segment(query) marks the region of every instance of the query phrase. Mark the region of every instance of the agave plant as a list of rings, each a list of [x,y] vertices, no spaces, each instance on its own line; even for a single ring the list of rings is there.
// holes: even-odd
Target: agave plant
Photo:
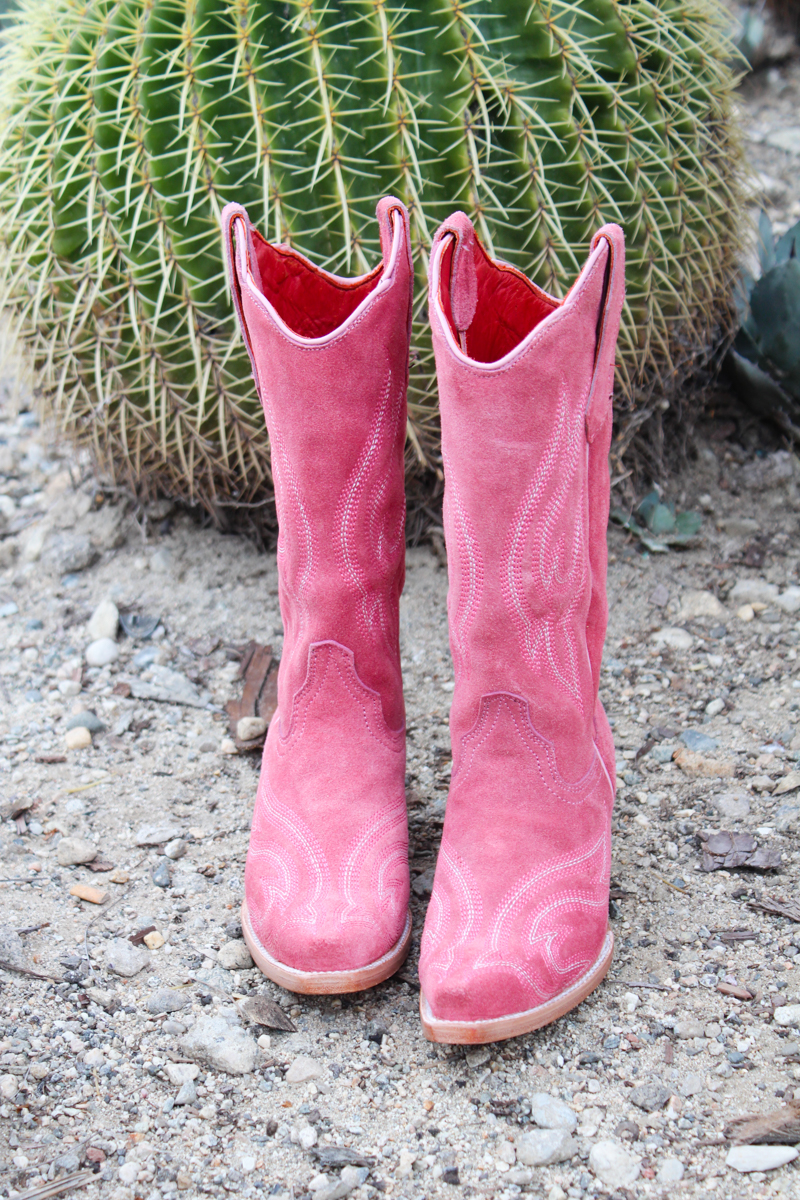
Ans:
[[[294,245],[333,270],[365,271],[377,260],[374,203],[387,191],[401,195],[411,211],[418,265],[408,462],[438,466],[436,398],[424,310],[426,253],[435,224],[456,205],[470,212],[486,245],[560,297],[576,274],[595,230],[609,219],[624,225],[628,244],[628,296],[620,341],[618,454],[657,402],[662,405],[725,323],[738,245],[740,152],[731,123],[731,50],[720,0],[418,0],[198,0],[20,0],[0,57],[0,208],[3,248],[0,282],[3,307],[40,367],[46,403],[64,428],[94,447],[103,462],[136,482],[215,505],[256,503],[270,488],[268,444],[225,288],[217,218],[225,201],[239,200],[268,236]]]
[[[758,281],[748,272],[742,273],[736,295],[741,324],[726,360],[735,389],[741,398],[756,411],[770,418],[800,443],[800,258],[800,221],[775,240],[768,216],[762,212],[759,221],[758,254],[762,273]]]

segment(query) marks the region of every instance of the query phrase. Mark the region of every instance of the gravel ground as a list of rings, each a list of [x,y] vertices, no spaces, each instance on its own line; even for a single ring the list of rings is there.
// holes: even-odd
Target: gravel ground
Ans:
[[[674,500],[706,517],[696,548],[648,558],[618,530],[609,531],[611,617],[601,691],[616,732],[618,780],[611,917],[618,948],[608,980],[579,1010],[537,1034],[469,1051],[426,1044],[417,1017],[416,959],[449,782],[451,663],[447,644],[445,564],[427,547],[410,550],[401,621],[408,718],[408,786],[415,942],[401,975],[368,993],[339,998],[291,997],[252,969],[237,922],[258,758],[234,751],[222,706],[239,693],[238,658],[250,638],[281,648],[275,557],[196,525],[165,503],[141,512],[93,480],[87,463],[51,441],[7,384],[0,415],[0,1055],[0,1195],[9,1196],[71,1176],[89,1200],[154,1200],[186,1194],[340,1197],[571,1196],[748,1198],[799,1195],[800,1178],[791,1147],[756,1146],[730,1154],[722,1129],[738,1114],[773,1112],[800,1094],[800,924],[750,905],[796,897],[800,816],[800,463],[751,422],[718,418],[704,426],[697,459],[673,487]],[[767,133],[796,119],[800,71],[797,62],[770,69],[744,87],[751,151],[779,227],[799,215],[796,151],[772,145]],[[250,1023],[246,997],[276,1000],[295,1031]],[[116,633],[116,611],[159,620],[148,640]],[[741,835],[729,851],[762,852],[752,869],[724,858],[720,832]],[[76,885],[97,890],[99,903],[74,895]]]

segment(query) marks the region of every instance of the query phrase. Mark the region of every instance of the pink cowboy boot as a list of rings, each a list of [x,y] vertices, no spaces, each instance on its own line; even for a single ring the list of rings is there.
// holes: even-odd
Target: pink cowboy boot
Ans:
[[[268,427],[279,527],[278,558],[280,604],[285,634],[278,679],[278,705],[265,745],[246,867],[242,923],[246,942],[257,965],[272,980],[297,993],[331,993],[361,990],[389,977],[405,959],[410,939],[404,712],[400,662],[398,604],[404,581],[404,453],[412,283],[407,212],[400,201],[388,197],[377,206],[384,262],[368,275],[350,280],[325,272],[288,247],[271,245],[252,229],[244,208],[230,203],[221,216],[233,297]]]
[[[466,216],[457,212],[438,230],[431,254],[430,309],[439,385],[445,476],[445,523],[449,568],[448,624],[456,679],[451,716],[453,768],[442,841],[423,937],[420,967],[422,1024],[429,1040],[452,1043],[491,1042],[548,1024],[582,1001],[606,975],[614,940],[607,926],[611,820],[615,778],[613,740],[597,691],[607,619],[606,548],[614,354],[624,293],[624,239],[619,227],[607,224],[595,237],[587,264],[563,302],[545,294],[517,270],[487,256]]]

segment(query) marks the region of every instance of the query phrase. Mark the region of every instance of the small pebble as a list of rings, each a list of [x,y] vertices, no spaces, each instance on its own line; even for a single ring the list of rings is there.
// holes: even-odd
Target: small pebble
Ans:
[[[599,1180],[610,1188],[615,1189],[629,1186],[639,1177],[641,1160],[633,1156],[615,1142],[610,1140],[603,1140],[596,1143],[592,1148],[589,1155],[589,1166]]]
[[[119,649],[117,645],[111,638],[105,637],[92,642],[85,651],[85,658],[88,666],[101,667],[114,663],[119,655]]]
[[[166,889],[171,886],[172,880],[169,863],[163,862],[153,870],[151,877],[153,884],[158,887]]]
[[[56,854],[60,866],[66,866],[84,864],[92,861],[97,857],[98,849],[96,845],[87,839],[69,836],[61,838],[58,844]]]
[[[319,1062],[307,1056],[300,1055],[293,1061],[285,1075],[285,1081],[289,1083],[304,1083],[322,1076],[323,1068]]]
[[[254,1039],[245,1031],[221,1017],[201,1017],[180,1042],[180,1048],[186,1057],[205,1064],[216,1070],[233,1074],[247,1074],[253,1071],[258,1061],[258,1051]]]
[[[726,1164],[741,1173],[762,1172],[774,1170],[795,1160],[798,1156],[798,1150],[792,1146],[776,1145],[741,1145],[732,1147],[725,1160]]]
[[[578,1152],[578,1145],[567,1128],[541,1128],[520,1134],[516,1139],[516,1148],[517,1160],[527,1166],[545,1166],[571,1160]]]
[[[74,715],[67,720],[65,727],[67,731],[74,729],[87,729],[91,734],[103,732],[106,728],[105,724],[94,712],[87,710]]]
[[[106,960],[109,967],[114,973],[123,977],[133,977],[150,964],[150,956],[146,949],[132,945],[127,939],[116,938],[106,952]]]
[[[267,728],[267,722],[260,717],[252,716],[247,716],[239,719],[236,730],[237,736],[239,740],[244,742],[261,738],[266,734]]]
[[[72,750],[78,750],[87,748],[92,745],[92,737],[90,731],[83,725],[68,729],[65,735],[65,744],[67,749]]]
[[[116,638],[119,624],[119,612],[113,601],[105,598],[95,609],[87,625],[87,630],[93,643]]]
[[[222,945],[217,955],[218,962],[225,970],[240,970],[253,968],[254,962],[244,941],[231,941]]]
[[[165,940],[162,934],[158,930],[154,930],[144,936],[143,940],[148,949],[153,950],[159,949],[165,945]]]

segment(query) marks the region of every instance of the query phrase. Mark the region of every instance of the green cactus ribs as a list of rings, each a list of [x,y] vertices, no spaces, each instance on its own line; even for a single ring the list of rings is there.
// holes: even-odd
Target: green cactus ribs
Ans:
[[[629,268],[616,394],[618,460],[646,418],[716,346],[726,325],[739,241],[741,156],[730,113],[734,81],[720,0],[421,0],[415,5],[368,0],[20,0],[0,54],[0,289],[4,312],[33,356],[48,409],[71,436],[92,447],[102,465],[144,492],[165,491],[221,513],[251,512],[272,494],[268,441],[225,287],[218,219],[225,202],[239,200],[268,238],[290,243],[330,269],[349,274],[367,271],[379,260],[374,205],[388,191],[401,196],[411,213],[417,275],[407,464],[417,482],[440,472],[436,393],[425,308],[426,258],[435,226],[456,206],[468,211],[491,252],[517,265],[557,296],[565,295],[600,224],[617,220],[626,230]]]

